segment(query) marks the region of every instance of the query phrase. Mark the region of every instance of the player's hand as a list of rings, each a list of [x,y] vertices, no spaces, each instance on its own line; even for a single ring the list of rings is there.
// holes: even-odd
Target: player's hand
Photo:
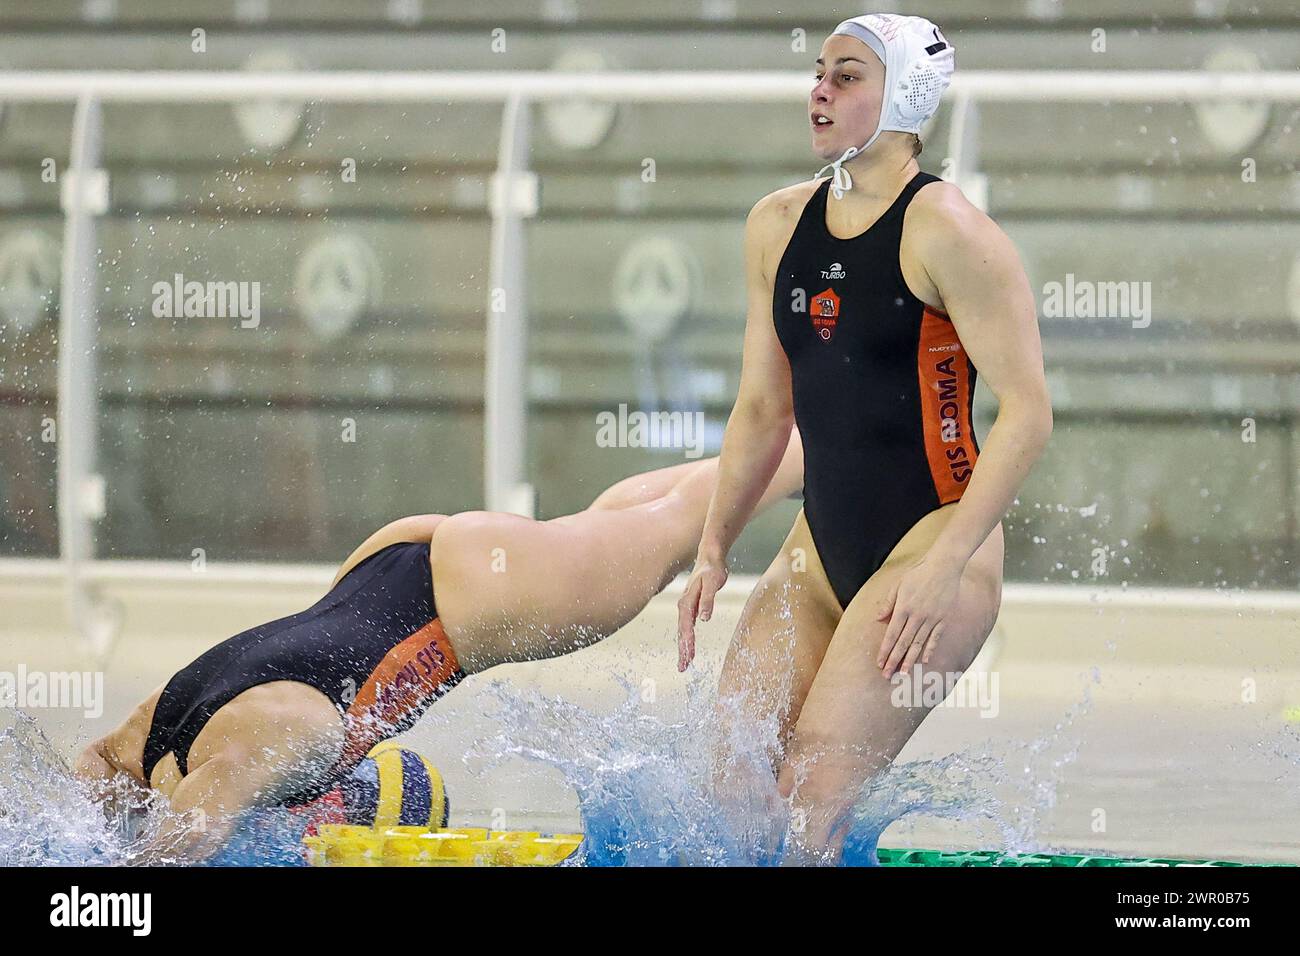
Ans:
[[[684,672],[695,657],[695,626],[697,619],[708,622],[713,610],[715,597],[729,576],[725,558],[708,558],[698,557],[682,596],[678,602],[679,618],[678,633],[679,655],[679,672]]]
[[[876,618],[889,623],[877,654],[876,664],[888,680],[898,671],[905,673],[919,658],[922,664],[928,664],[937,642],[941,639],[945,623],[957,601],[964,565],[939,559],[923,559],[898,578]]]

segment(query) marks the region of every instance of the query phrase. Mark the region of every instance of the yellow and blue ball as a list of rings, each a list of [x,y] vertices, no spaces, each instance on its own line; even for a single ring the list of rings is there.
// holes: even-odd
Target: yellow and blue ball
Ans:
[[[392,741],[384,741],[374,747],[341,784],[345,817],[351,825],[382,827],[401,826],[446,827],[449,819],[449,803],[443,778],[437,769],[421,755]]]

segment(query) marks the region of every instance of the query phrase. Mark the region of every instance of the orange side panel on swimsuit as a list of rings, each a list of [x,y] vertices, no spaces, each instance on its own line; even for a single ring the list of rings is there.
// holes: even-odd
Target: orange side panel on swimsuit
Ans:
[[[349,765],[361,759],[377,741],[387,734],[376,737],[376,731],[400,725],[405,715],[423,710],[428,701],[460,679],[460,668],[454,651],[439,619],[435,619],[388,651],[363,684],[346,714],[346,739],[342,762]]]
[[[925,448],[932,478],[941,504],[958,500],[965,490],[977,457],[970,418],[971,368],[951,320],[941,312],[927,306],[924,310],[917,357]]]

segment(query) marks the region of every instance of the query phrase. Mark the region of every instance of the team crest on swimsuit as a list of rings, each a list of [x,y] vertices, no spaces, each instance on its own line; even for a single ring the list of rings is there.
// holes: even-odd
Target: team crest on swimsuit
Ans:
[[[830,342],[840,314],[840,297],[831,287],[813,297],[811,315],[814,330],[820,339]]]

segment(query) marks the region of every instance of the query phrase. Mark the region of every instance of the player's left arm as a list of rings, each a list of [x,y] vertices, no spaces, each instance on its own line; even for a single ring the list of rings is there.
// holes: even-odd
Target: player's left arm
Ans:
[[[922,191],[913,204],[920,215],[914,222],[909,211],[910,240],[925,277],[921,284],[931,286],[940,306],[951,319],[965,351],[999,405],[995,421],[984,441],[969,483],[952,518],[935,543],[934,554],[962,567],[1005,515],[1029,471],[1042,453],[1053,429],[1052,410],[1045,376],[1036,305],[1022,262],[1011,240],[991,218],[970,203],[956,187],[943,183]]]
[[[967,563],[1000,522],[1033,464],[1041,456],[1052,429],[1052,414],[1045,378],[1035,302],[1021,262],[1010,240],[992,220],[969,203],[956,187],[940,182],[921,191],[908,209],[901,260],[911,290],[927,304],[941,308],[952,320],[965,352],[998,401],[998,415],[983,445],[966,488],[951,517],[923,559],[898,578],[877,617],[888,623],[875,661],[888,680],[900,664],[904,670],[922,648],[924,662],[956,602]]]
[[[142,802],[149,790],[149,782],[144,777],[142,764],[144,743],[151,725],[154,709],[162,691],[161,686],[131,712],[123,723],[104,736],[91,742],[81,751],[72,767],[74,775],[86,789],[87,795],[101,806],[109,819],[114,820]]]
[[[169,798],[169,813],[148,845],[140,848],[135,862],[152,866],[162,862],[199,862],[215,853],[230,837],[241,817],[249,810],[266,802],[262,795],[263,775],[258,773],[259,761],[233,748],[208,760],[184,777]]]
[[[277,726],[274,738],[255,744],[231,740],[188,772],[168,797],[168,810],[157,832],[145,844],[134,847],[134,864],[198,863],[218,852],[229,840],[249,810],[275,805],[277,801],[318,778],[331,761],[331,748],[314,739],[320,734],[298,734],[292,724]]]

